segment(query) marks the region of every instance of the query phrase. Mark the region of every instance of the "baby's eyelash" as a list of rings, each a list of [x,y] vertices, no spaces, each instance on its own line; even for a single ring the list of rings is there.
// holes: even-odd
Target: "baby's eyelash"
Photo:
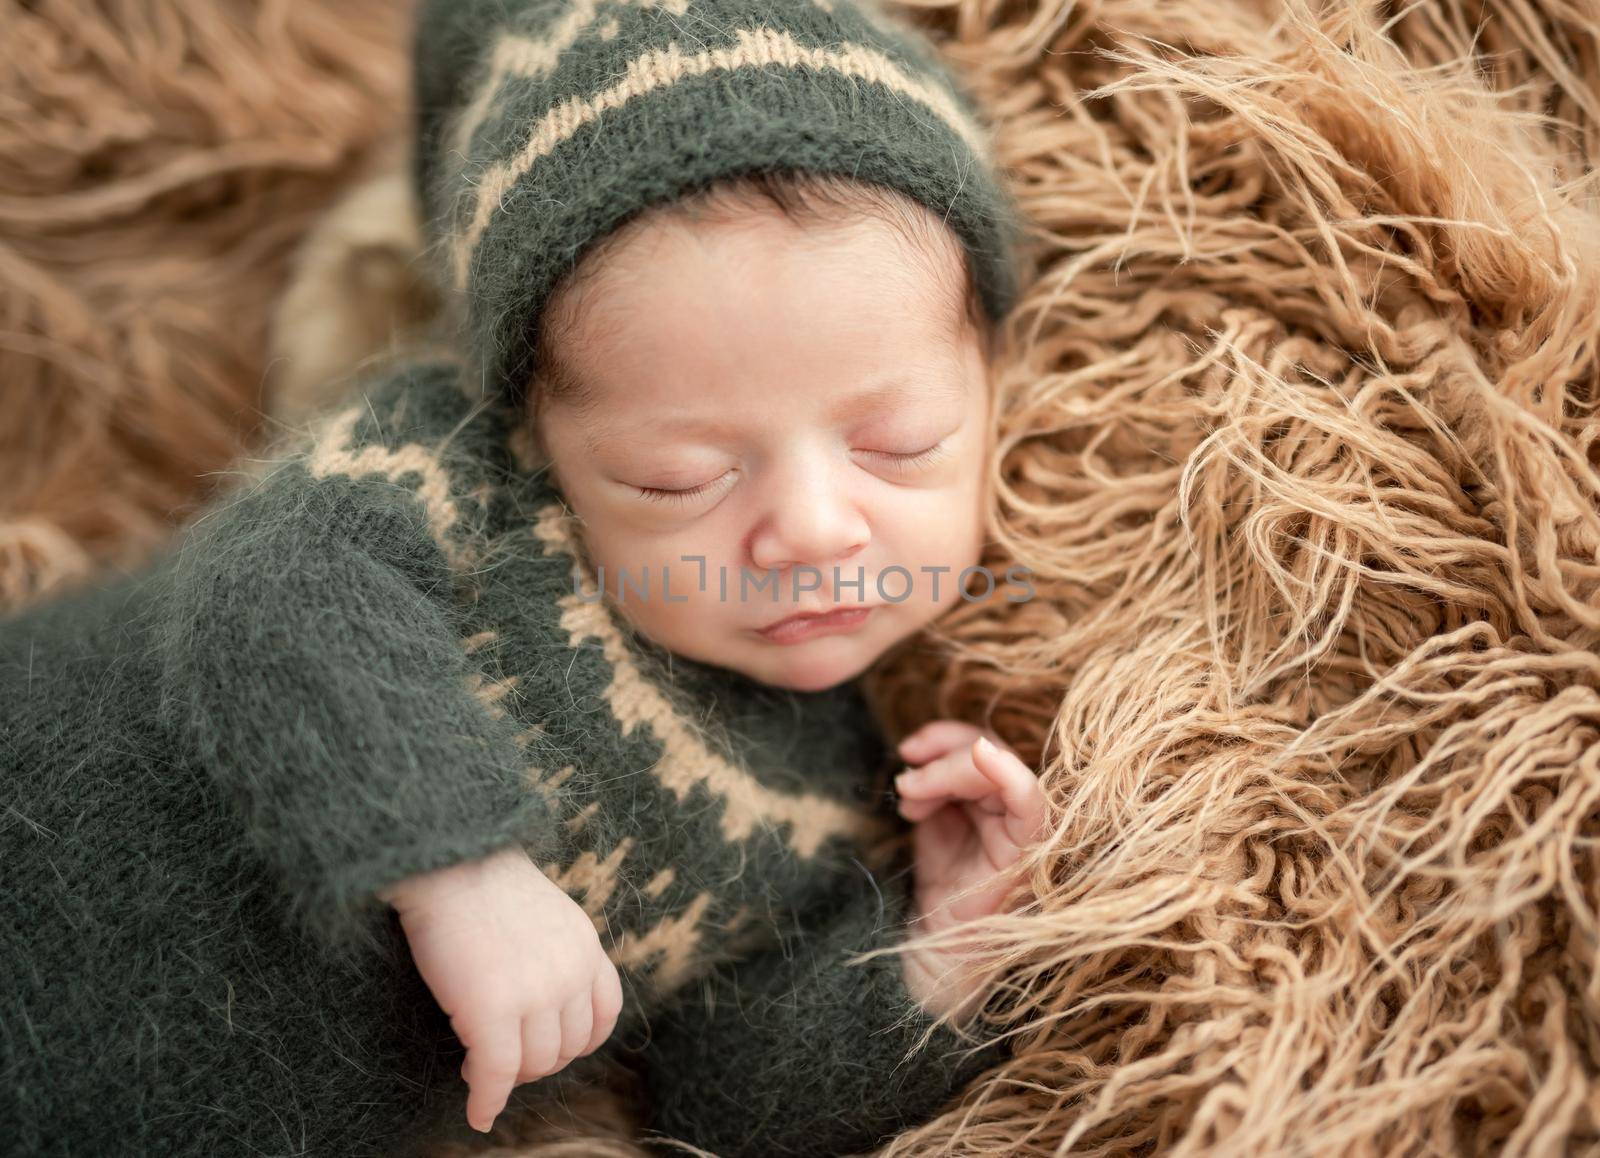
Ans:
[[[657,503],[685,504],[713,489],[725,475],[719,478],[692,488],[676,490],[642,487],[635,487],[641,497],[647,501]],[[897,466],[912,467],[928,464],[941,459],[948,453],[945,439],[919,452],[868,451],[868,453],[892,460]]]
[[[873,451],[871,453],[883,456],[893,460],[898,464],[908,466],[922,465],[943,458],[946,452],[945,439],[930,447],[918,452],[901,453],[897,452]]]
[[[677,490],[641,487],[636,487],[643,499],[652,502],[685,503],[709,491],[721,478],[692,488]]]

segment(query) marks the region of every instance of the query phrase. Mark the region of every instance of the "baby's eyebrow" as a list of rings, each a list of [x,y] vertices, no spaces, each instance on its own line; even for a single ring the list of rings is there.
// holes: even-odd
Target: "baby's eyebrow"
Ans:
[[[910,380],[898,377],[877,384],[852,396],[834,407],[830,416],[835,421],[852,420],[871,412],[913,402],[936,400],[965,400],[967,392],[966,382],[959,377],[937,374],[925,380]]]
[[[647,435],[654,441],[667,434],[725,434],[734,429],[730,424],[711,418],[700,420],[681,416],[652,418],[647,421],[620,426],[602,421],[585,433],[585,445],[591,453],[598,451],[605,442],[623,440],[638,440]]]
[[[913,402],[935,400],[966,400],[967,384],[960,378],[940,374],[923,381],[910,381],[899,377],[878,383],[836,404],[829,413],[833,422],[850,421],[876,411],[890,409]],[[605,442],[630,439],[648,434],[653,440],[668,434],[724,435],[737,432],[736,425],[712,415],[698,417],[679,413],[675,415],[649,418],[644,421],[621,426],[601,420],[585,434],[586,446],[592,454]]]

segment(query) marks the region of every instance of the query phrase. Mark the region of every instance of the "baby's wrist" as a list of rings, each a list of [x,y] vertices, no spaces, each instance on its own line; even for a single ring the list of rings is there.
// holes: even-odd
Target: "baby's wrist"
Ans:
[[[462,888],[476,888],[497,874],[508,872],[521,872],[530,867],[542,879],[546,879],[532,863],[520,845],[510,845],[483,856],[412,875],[378,890],[376,894],[379,900],[397,908],[407,907],[421,898]]]

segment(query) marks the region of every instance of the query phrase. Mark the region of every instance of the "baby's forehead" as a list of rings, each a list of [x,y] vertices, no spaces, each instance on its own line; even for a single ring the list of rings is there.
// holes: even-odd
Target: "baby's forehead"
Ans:
[[[557,294],[539,340],[535,389],[574,405],[580,417],[604,406],[641,403],[661,393],[682,392],[681,380],[738,381],[748,370],[751,390],[783,389],[793,380],[834,379],[847,386],[902,363],[927,367],[964,363],[978,339],[964,254],[953,242],[942,251],[914,231],[895,231],[892,245],[880,228],[869,245],[847,230],[813,238],[797,231],[728,241],[724,232],[702,247],[693,231],[669,222],[648,238],[604,251],[567,293]],[[684,265],[692,268],[680,281],[673,280]],[[809,282],[807,269],[817,266],[817,280]],[[677,241],[664,240],[677,228]]]
[[[846,325],[836,330],[815,319],[790,316],[753,321],[738,314],[738,303],[730,303],[728,313],[699,314],[683,319],[672,333],[673,340],[654,343],[648,353],[649,367],[679,366],[700,360],[705,350],[725,348],[732,318],[738,316],[738,325],[762,327],[776,338],[791,341],[798,335],[804,344],[821,352],[847,349],[865,330],[889,342],[897,339],[922,352],[933,348],[941,357],[964,358],[967,344],[977,336],[958,284],[949,292],[896,296],[891,310],[853,312]],[[582,316],[553,347],[551,361],[558,374],[576,387],[611,379],[613,370],[634,370],[641,338],[636,313],[599,293],[587,303]],[[882,282],[881,274],[864,268],[859,272],[863,283]],[[652,380],[649,375],[633,375],[642,384]],[[662,290],[670,296],[671,286],[663,283]]]
[[[670,282],[676,261],[687,251],[699,256],[715,252],[735,274],[756,254],[779,252],[794,265],[841,273],[865,286],[894,285],[906,299],[924,298],[923,312],[931,316],[974,284],[968,253],[957,235],[918,205],[910,220],[864,211],[849,220],[801,224],[771,209],[759,208],[707,222],[671,209],[630,221],[581,257],[574,281],[582,284],[573,304],[599,328],[605,326],[608,302],[630,287]]]
[[[888,364],[871,373],[800,378],[786,401],[794,405],[771,405],[775,390],[766,382],[735,377],[710,382],[681,375],[668,359],[655,365],[655,373],[630,378],[604,373],[603,362],[594,367],[601,372],[592,382],[585,373],[564,376],[563,406],[589,455],[600,453],[620,442],[661,444],[703,436],[735,438],[752,430],[774,431],[813,417],[835,423],[874,423],[900,416],[933,416],[966,406],[982,382],[972,382],[960,358],[947,356],[942,359]]]
[[[643,385],[627,405],[617,405],[615,398],[599,400],[574,421],[573,428],[588,455],[613,459],[647,449],[691,444],[707,447],[743,444],[755,432],[775,434],[781,442],[786,432],[812,428],[861,431],[951,421],[982,395],[982,383],[974,383],[956,369],[930,369],[925,372],[885,373],[863,382],[830,381],[814,389],[795,392],[780,405],[771,405],[771,392],[741,382],[717,383],[713,400],[671,392],[664,387]]]

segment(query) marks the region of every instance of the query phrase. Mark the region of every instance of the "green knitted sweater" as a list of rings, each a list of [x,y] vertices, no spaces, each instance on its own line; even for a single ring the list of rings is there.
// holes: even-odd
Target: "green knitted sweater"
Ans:
[[[933,1024],[906,993],[895,954],[851,966],[848,956],[903,937],[910,875],[887,791],[892,760],[855,685],[796,694],[668,654],[635,634],[596,591],[564,503],[539,472],[526,470],[504,412],[468,397],[458,364],[443,356],[401,364],[295,451],[202,517],[178,548],[148,572],[0,623],[0,771],[8,788],[0,831],[0,1151],[8,1155],[383,1155],[465,1127],[460,1047],[413,967],[396,919],[373,894],[399,878],[518,843],[590,913],[624,979],[625,1013],[602,1052],[518,1093],[521,1101],[550,1095],[608,1055],[640,1073],[642,1124],[724,1154],[837,1154],[858,1150],[928,1115],[995,1057],[938,1025],[924,1049],[905,1056]]]

